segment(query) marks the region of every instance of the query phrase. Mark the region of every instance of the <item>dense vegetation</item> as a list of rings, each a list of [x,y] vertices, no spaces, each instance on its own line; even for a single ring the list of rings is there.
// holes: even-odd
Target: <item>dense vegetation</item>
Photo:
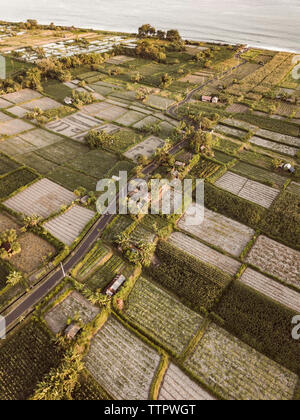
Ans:
[[[248,344],[284,366],[292,370],[298,374],[300,373],[300,352],[299,343],[291,338],[291,320],[295,314],[291,311],[266,298],[238,282],[233,282],[225,293],[216,309],[217,314],[225,321],[225,328]]]
[[[159,261],[159,265],[151,267],[151,276],[160,284],[174,292],[178,297],[191,305],[198,311],[202,308],[209,310],[220,297],[224,289],[230,280],[230,276],[211,266],[177,249],[168,243],[162,241],[158,245],[156,252],[157,257]]]

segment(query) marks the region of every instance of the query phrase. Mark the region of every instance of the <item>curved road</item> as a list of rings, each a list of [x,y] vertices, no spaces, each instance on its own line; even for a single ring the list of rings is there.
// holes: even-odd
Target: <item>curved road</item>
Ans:
[[[12,309],[5,316],[7,333],[18,324],[19,319],[29,314],[38,303],[64,279],[64,272],[70,271],[85,255],[99,238],[105,228],[116,215],[105,214],[94,224],[80,243],[65,261],[62,268],[55,269],[44,277],[27,295],[21,297],[6,308],[5,312],[10,308]],[[176,112],[179,106],[189,102],[192,98],[194,94],[211,82],[218,80],[218,76],[201,85],[194,89],[188,94],[184,100],[177,104],[173,105],[168,109],[168,113],[172,116],[176,118],[177,116]],[[175,154],[186,145],[186,139],[175,145],[168,153]],[[158,166],[153,162],[142,171],[144,175],[150,175]],[[234,70],[248,62],[244,59],[242,63],[223,73],[221,77],[225,76]],[[116,200],[119,199],[117,195]]]

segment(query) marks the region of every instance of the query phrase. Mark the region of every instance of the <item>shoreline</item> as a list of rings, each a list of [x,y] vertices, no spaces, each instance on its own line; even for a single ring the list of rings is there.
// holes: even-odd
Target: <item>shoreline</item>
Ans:
[[[298,50],[282,47],[276,47],[269,45],[262,45],[258,43],[249,43],[236,41],[216,40],[209,38],[201,38],[201,39],[197,37],[193,38],[182,36],[182,38],[184,41],[208,43],[216,45],[247,45],[247,47],[257,49],[268,51],[280,52],[284,52],[294,54],[300,54],[300,49]],[[85,30],[86,31],[105,32],[113,34],[122,34],[128,36],[137,36],[137,34],[129,31],[96,28],[96,27],[92,28],[87,26],[74,26],[75,29]],[[14,24],[18,24],[22,22],[1,20],[0,21],[9,25]],[[69,28],[73,25],[62,24],[58,24],[54,23],[56,27],[59,26]],[[37,22],[42,26],[46,26],[50,23],[45,23],[41,22]]]

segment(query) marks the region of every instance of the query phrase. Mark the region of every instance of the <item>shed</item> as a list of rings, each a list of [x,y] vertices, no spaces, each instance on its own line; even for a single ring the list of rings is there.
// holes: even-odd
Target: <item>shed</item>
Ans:
[[[70,340],[73,340],[79,332],[81,329],[81,328],[78,324],[74,323],[71,323],[65,330],[65,337]]]
[[[123,284],[126,280],[125,276],[121,274],[118,274],[114,279],[106,288],[104,291],[104,295],[105,294],[108,296],[113,296]]]

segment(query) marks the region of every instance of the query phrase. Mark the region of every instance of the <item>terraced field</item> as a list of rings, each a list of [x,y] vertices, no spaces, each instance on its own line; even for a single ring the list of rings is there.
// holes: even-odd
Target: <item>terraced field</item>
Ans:
[[[230,257],[228,257],[195,240],[184,234],[179,232],[174,232],[170,237],[169,242],[176,247],[181,250],[205,262],[218,268],[231,275],[235,275],[239,269],[241,265],[239,262]]]
[[[158,367],[160,361],[160,357],[156,351],[142,341],[115,319],[111,317],[95,337],[92,342],[89,353],[85,360],[87,368],[92,375],[104,389],[107,389],[114,399],[121,400],[145,400],[149,399],[149,394],[152,381]]]
[[[205,210],[205,216],[201,225],[191,226],[186,223],[186,212],[178,223],[178,227],[184,231],[210,244],[214,245],[227,252],[237,257],[241,254],[243,250],[254,234],[254,230],[250,228],[224,216],[206,209]],[[193,203],[187,210],[188,215],[191,207],[195,207]]]
[[[45,229],[49,231],[52,235],[59,239],[63,243],[70,246],[74,241],[80,234],[91,219],[95,216],[95,212],[76,205],[71,208],[65,213],[50,220],[44,225]]]
[[[44,218],[48,217],[53,213],[59,211],[62,205],[67,205],[74,201],[76,197],[73,193],[45,178],[44,178],[13,197],[4,202],[5,206],[17,212],[23,213],[27,215],[38,215]]]
[[[253,289],[275,301],[293,310],[297,313],[300,313],[300,294],[285,286],[257,272],[250,268],[247,268],[241,277],[240,281],[247,286]]]
[[[262,235],[257,240],[254,246],[249,253],[248,257],[246,259],[247,262],[257,267],[264,272],[265,272],[279,278],[288,284],[300,289],[300,252],[272,240]]]
[[[293,398],[294,393],[298,380],[298,376],[254,350],[216,325],[212,323],[206,331],[202,339],[193,353],[186,362],[185,366],[198,377],[208,386],[214,390],[224,398],[230,400],[289,400]]]
[[[159,395],[158,400],[196,400],[200,401],[215,400],[212,396],[197,384],[194,382],[184,373],[175,365],[171,363],[165,375],[160,391]]]
[[[196,333],[203,321],[202,317],[185,306],[177,299],[145,278],[139,278],[126,303],[126,315],[130,321],[137,325],[148,333],[152,337],[160,342],[173,352],[178,355],[182,352]]]
[[[235,174],[229,171],[224,175],[216,181],[215,185],[240,197],[246,199],[262,206],[262,207],[269,208],[279,193],[277,189],[264,185],[255,181],[250,180],[245,177]]]
[[[77,292],[71,292],[67,297],[56,305],[49,311],[45,314],[45,320],[52,332],[56,335],[62,332],[67,325],[69,320],[73,320],[75,317],[77,321],[79,320],[86,324],[90,323],[97,315],[100,311],[100,309],[94,306],[80,294]]]

